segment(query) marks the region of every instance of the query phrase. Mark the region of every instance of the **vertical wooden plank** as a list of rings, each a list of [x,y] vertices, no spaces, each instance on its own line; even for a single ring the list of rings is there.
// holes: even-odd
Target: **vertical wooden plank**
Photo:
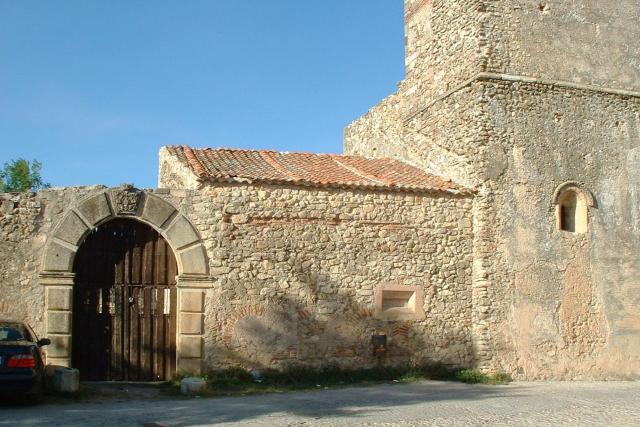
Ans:
[[[174,285],[171,288],[171,294],[172,298],[171,305],[171,314],[169,320],[170,324],[169,355],[168,354],[169,362],[169,367],[167,376],[164,380],[169,380],[176,372],[176,350],[177,328],[177,289]]]
[[[149,287],[146,286],[141,289],[141,296],[143,299],[141,319],[140,321],[141,325],[141,337],[140,360],[141,379],[145,381],[151,381],[150,370],[150,353],[149,349],[150,341],[150,309],[149,305],[150,301],[150,294]]]
[[[147,271],[148,277],[147,285],[145,288],[145,297],[146,301],[145,308],[145,335],[144,339],[145,357],[145,376],[146,380],[151,381],[154,379],[153,374],[153,337],[154,331],[153,316],[152,285],[155,281],[156,247],[157,242],[151,231],[148,236],[149,242],[149,251],[147,261],[149,263]]]
[[[156,254],[156,276],[155,285],[161,285],[166,283],[166,242],[162,239],[157,241]]]
[[[167,250],[166,251],[167,255],[166,259],[167,267],[167,279],[165,283],[168,285],[176,285],[176,277],[178,273],[177,268],[177,263],[174,255],[172,250],[169,245],[165,242]]]
[[[162,354],[162,348],[164,332],[162,308],[163,306],[163,295],[160,288],[156,286],[153,290],[155,303],[154,327],[153,348],[152,346],[154,364],[153,365],[153,374],[154,380],[161,378],[163,365]]]
[[[122,238],[123,249],[124,271],[123,282],[128,284],[132,283],[131,278],[131,253],[132,245],[130,232],[131,228],[124,224],[122,228],[123,233]]]
[[[141,266],[142,262],[142,248],[144,244],[144,238],[143,234],[145,230],[143,224],[136,224],[136,226],[131,227],[131,235],[130,233],[131,244],[130,248],[131,254],[131,279],[130,283],[135,284],[141,284],[142,282],[141,276],[142,272]]]
[[[121,323],[122,297],[121,286],[116,286],[112,287],[113,300],[111,320],[112,320],[111,333],[112,333],[111,372],[112,374],[109,380],[122,380],[122,332]]]
[[[160,378],[163,364],[161,351],[162,345],[162,338],[164,334],[162,308],[163,303],[162,294],[159,286],[164,282],[166,275],[166,245],[162,239],[156,239],[156,244],[155,273],[156,278],[153,289],[155,304],[155,309],[153,321],[154,330],[152,343],[153,361],[153,379],[156,380]]]
[[[146,381],[150,381],[149,341],[150,324],[149,319],[149,295],[148,286],[153,280],[153,240],[148,227],[145,227],[144,244],[142,255],[142,264],[141,268],[142,272],[141,281],[143,286],[140,290],[140,296],[141,300],[138,303],[140,319],[139,321],[140,327],[140,345],[139,349],[140,359],[140,379]]]
[[[128,286],[129,292],[129,297],[130,299],[128,305],[129,326],[128,345],[128,381],[138,381],[138,337],[139,339],[138,330],[139,325],[138,322],[138,311],[136,302],[138,287],[131,285]]]
[[[153,281],[153,256],[154,254],[153,249],[154,241],[154,237],[149,227],[146,227],[144,235],[144,245],[142,251],[143,254],[141,264],[141,268],[142,272],[141,277],[141,283],[145,285],[150,285]]]
[[[110,238],[110,251],[112,252],[113,256],[112,260],[114,272],[114,284],[118,285],[124,283],[124,265],[123,258],[121,253],[122,247],[122,234],[120,228],[113,227]]]
[[[167,286],[162,289],[162,293],[165,298],[163,309],[164,331],[164,338],[163,336],[164,345],[162,349],[162,356],[164,363],[162,374],[163,379],[170,377],[171,367],[171,306],[172,300],[171,289]]]

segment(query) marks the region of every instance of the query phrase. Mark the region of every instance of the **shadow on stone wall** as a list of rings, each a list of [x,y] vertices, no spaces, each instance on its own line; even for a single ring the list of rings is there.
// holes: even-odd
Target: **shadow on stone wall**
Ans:
[[[296,286],[286,285],[285,289],[275,282],[260,286],[260,296],[238,298],[240,283],[228,282],[222,285],[223,290],[209,295],[207,303],[207,338],[205,344],[205,371],[237,365],[247,368],[272,368],[281,369],[299,366],[315,367],[334,366],[345,368],[362,368],[378,366],[441,364],[457,367],[468,367],[472,365],[471,328],[457,327],[455,331],[445,326],[449,319],[428,319],[431,314],[426,306],[426,320],[388,321],[374,318],[373,291],[364,290],[362,297],[353,287],[338,284],[327,275],[308,272],[298,263]],[[387,353],[382,357],[373,356],[372,335],[387,335]]]

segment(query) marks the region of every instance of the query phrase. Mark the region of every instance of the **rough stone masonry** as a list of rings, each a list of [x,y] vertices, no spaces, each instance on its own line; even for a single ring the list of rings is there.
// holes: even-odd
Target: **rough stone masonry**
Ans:
[[[394,93],[345,129],[344,156],[178,147],[161,148],[158,189],[83,187],[46,190],[35,194],[3,194],[0,212],[0,316],[23,318],[54,341],[48,352],[49,363],[73,365],[73,348],[86,338],[74,333],[73,311],[78,305],[74,258],[88,236],[116,217],[139,222],[159,232],[172,248],[178,265],[178,297],[174,355],[179,372],[198,372],[230,366],[283,368],[296,365],[361,367],[378,364],[437,363],[506,372],[519,379],[632,378],[640,377],[640,178],[640,5],[637,1],[405,0],[406,76]],[[373,356],[372,336],[386,336],[386,353]]]
[[[474,228],[473,307],[473,335],[476,363],[492,370],[502,370],[524,378],[637,378],[640,373],[639,213],[638,186],[638,154],[640,142],[640,32],[640,4],[633,0],[606,2],[590,0],[566,1],[406,0],[405,7],[406,57],[407,74],[396,92],[348,127],[345,133],[345,153],[399,158],[477,190],[473,205]],[[587,227],[579,233],[561,229],[559,215],[575,208],[561,205],[565,195],[579,195],[581,220]]]

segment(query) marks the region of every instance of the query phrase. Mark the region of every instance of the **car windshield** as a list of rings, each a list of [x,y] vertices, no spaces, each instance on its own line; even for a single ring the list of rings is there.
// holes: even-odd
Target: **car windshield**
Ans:
[[[8,323],[0,322],[0,341],[26,341],[30,340],[30,336],[23,324],[17,323]]]

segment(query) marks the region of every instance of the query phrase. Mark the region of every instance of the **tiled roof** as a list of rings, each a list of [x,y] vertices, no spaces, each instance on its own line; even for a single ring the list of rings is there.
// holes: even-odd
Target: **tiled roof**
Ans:
[[[220,148],[216,149],[208,148],[197,149],[186,146],[166,146],[167,151],[190,169],[201,182],[258,182],[319,187],[338,187],[372,189],[383,189],[414,192],[439,191],[455,194],[469,193],[470,191],[447,180],[427,173],[420,169],[398,160],[387,158],[374,159],[357,156],[348,156],[329,154],[293,153],[260,150],[247,150]]]

